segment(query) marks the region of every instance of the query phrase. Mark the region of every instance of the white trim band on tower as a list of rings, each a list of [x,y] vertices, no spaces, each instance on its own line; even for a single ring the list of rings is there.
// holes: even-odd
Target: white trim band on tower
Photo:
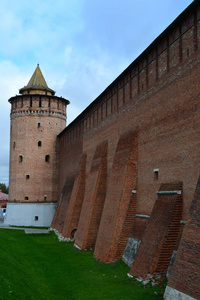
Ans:
[[[12,112],[10,115],[10,117],[11,119],[17,117],[25,115],[35,114],[34,115],[54,116],[59,117],[65,119],[66,119],[66,115],[64,115],[61,113],[57,112],[41,111],[35,110],[37,111],[31,110],[26,110],[28,111],[24,111]]]

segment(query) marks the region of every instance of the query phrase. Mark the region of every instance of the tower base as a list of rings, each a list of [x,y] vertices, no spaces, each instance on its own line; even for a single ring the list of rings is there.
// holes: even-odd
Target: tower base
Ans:
[[[6,215],[4,220],[4,224],[6,225],[23,226],[46,227],[50,227],[57,205],[56,203],[8,203],[7,206]]]

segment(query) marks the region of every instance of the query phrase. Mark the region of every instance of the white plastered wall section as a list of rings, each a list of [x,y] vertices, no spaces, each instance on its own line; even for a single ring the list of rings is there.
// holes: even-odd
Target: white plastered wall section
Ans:
[[[53,203],[8,203],[7,205],[6,216],[4,220],[4,225],[25,226],[46,227],[50,227],[55,211],[57,207],[57,204]]]

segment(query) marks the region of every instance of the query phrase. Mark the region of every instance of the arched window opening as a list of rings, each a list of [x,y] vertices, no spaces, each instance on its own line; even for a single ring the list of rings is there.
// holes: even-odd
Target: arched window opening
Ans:
[[[41,123],[38,123],[38,129],[41,125]]]
[[[71,233],[71,238],[75,239],[77,230],[76,228],[72,230]]]
[[[50,162],[50,155],[46,155],[45,158],[45,162]]]
[[[38,147],[41,147],[42,146],[42,142],[40,141],[38,141]]]

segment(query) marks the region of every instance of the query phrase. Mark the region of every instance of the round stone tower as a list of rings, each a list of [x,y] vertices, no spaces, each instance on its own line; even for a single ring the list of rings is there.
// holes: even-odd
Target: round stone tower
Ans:
[[[57,193],[58,172],[57,149],[57,136],[66,126],[66,107],[70,102],[62,97],[55,96],[55,92],[48,87],[40,69],[38,65],[27,85],[19,90],[20,95],[10,98],[11,107],[10,150],[9,192],[9,203],[7,213],[6,223],[17,225],[28,225],[48,226],[45,221],[52,219],[54,211],[52,208],[58,200]]]

